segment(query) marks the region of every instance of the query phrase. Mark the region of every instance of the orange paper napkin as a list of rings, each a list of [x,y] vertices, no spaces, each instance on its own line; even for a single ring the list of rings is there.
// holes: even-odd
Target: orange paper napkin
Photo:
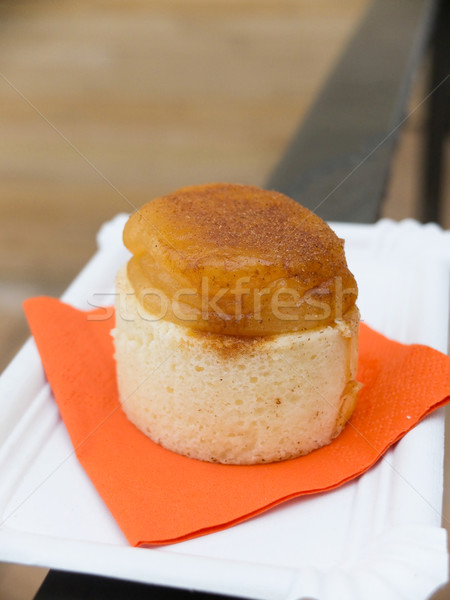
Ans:
[[[428,347],[395,343],[362,324],[360,332],[360,357],[358,378],[364,385],[353,417],[340,436],[329,445],[306,456],[280,463],[252,466],[232,466],[206,463],[178,455],[155,444],[128,422],[119,405],[116,383],[111,330],[114,324],[113,308],[87,312],[79,311],[55,299],[42,297],[25,301],[25,311],[50,384],[79,460],[130,543],[135,546],[173,543],[229,527],[294,497],[332,489],[356,477],[371,467],[387,449],[429,413],[450,400],[450,358]]]

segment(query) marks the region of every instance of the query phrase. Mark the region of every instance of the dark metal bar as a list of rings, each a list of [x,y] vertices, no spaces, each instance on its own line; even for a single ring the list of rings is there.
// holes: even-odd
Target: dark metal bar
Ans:
[[[450,3],[445,0],[441,0],[436,16],[436,25],[431,46],[431,69],[429,85],[430,90],[434,90],[428,101],[428,120],[426,130],[424,165],[424,173],[422,193],[422,218],[424,222],[443,222],[442,209],[444,174],[444,146],[446,137],[450,132]]]
[[[292,197],[328,220],[371,223],[378,218],[388,176],[392,153],[406,110],[411,83],[430,33],[436,4],[434,0],[374,0],[360,26],[348,45],[310,112],[304,120],[282,159],[265,186],[280,191]]]
[[[225,596],[220,595],[140,583],[92,575],[51,570],[47,576],[33,600],[160,600],[224,600]]]

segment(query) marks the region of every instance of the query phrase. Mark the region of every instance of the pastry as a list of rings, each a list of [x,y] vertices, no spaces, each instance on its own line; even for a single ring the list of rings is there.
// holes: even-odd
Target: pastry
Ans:
[[[245,185],[211,184],[184,188],[151,201],[131,216],[124,229],[124,243],[133,255],[117,275],[116,327],[114,333],[119,394],[122,407],[129,420],[154,441],[172,451],[201,460],[233,464],[253,464],[284,460],[303,455],[331,442],[340,433],[354,410],[359,385],[356,381],[359,313],[356,305],[357,285],[346,264],[343,241],[317,215],[280,193]]]

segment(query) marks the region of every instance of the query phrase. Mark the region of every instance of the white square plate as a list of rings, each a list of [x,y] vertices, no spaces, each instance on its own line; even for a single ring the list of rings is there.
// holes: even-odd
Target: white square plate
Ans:
[[[266,600],[291,599],[304,597],[331,600],[415,598],[422,600],[447,580],[446,534],[441,525],[444,431],[443,408],[429,416],[394,447],[366,474],[334,491],[293,500],[230,529],[174,545],[151,549],[131,549],[78,462],[44,375],[33,340],[28,341],[0,379],[0,560],[124,578],[131,580]],[[450,234],[433,225],[422,226],[410,220],[399,224],[383,220],[374,226],[334,224],[333,229],[346,240],[346,254],[360,287],[359,305],[364,321],[382,333],[403,343],[424,343],[446,353],[448,330],[450,251]],[[62,300],[82,309],[113,303],[113,283],[116,271],[128,257],[120,238],[127,215],[120,215],[100,229],[98,252],[65,293]]]

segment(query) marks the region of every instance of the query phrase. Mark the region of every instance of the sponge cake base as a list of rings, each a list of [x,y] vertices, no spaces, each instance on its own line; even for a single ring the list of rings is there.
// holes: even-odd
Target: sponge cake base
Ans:
[[[306,454],[331,442],[341,431],[353,412],[359,385],[354,379],[357,362],[357,335],[358,315],[357,308],[345,319],[331,326],[267,337],[248,338],[199,332],[162,319],[157,320],[139,303],[123,268],[119,273],[117,283],[116,326],[114,333],[119,394],[122,407],[128,419],[155,442],[170,450],[200,460],[230,464],[255,464],[285,460]]]

